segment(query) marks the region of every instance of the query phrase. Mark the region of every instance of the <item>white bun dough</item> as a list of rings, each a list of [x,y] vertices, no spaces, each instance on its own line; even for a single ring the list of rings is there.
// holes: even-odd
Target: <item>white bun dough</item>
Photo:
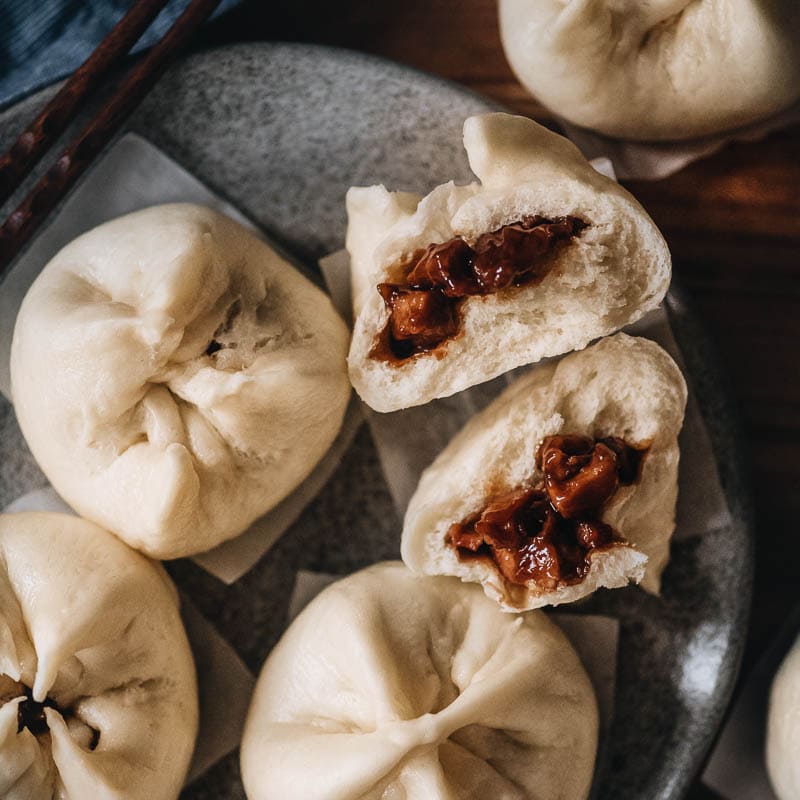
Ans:
[[[451,183],[441,185],[424,198],[401,192],[389,192],[382,186],[350,189],[347,196],[348,217],[347,247],[350,252],[355,323],[348,361],[351,381],[362,399],[376,411],[386,412],[421,404],[450,395],[522,365],[585,347],[592,340],[614,332],[657,306],[667,291],[672,268],[667,245],[647,213],[625,189],[594,170],[571,142],[528,119],[495,112],[470,118],[464,123],[464,143],[472,170],[481,182],[459,187]],[[459,333],[441,349],[393,364],[370,355],[378,335],[386,326],[390,315],[375,286],[389,280],[392,267],[418,249],[459,236],[469,241],[532,214],[552,219],[572,215],[590,225],[554,256],[555,264],[542,281],[531,286],[511,287],[486,296],[466,297]]]
[[[561,632],[540,611],[516,617],[502,614],[477,588],[448,579],[415,576],[397,561],[371,567],[327,587],[295,620],[263,666],[247,721],[241,751],[242,778],[249,800],[505,800],[584,800],[588,795],[596,756],[598,718],[593,688],[574,650]]]
[[[401,548],[403,560],[416,573],[450,575],[481,584],[486,594],[510,612],[575,601],[602,587],[619,588],[634,580],[651,592],[659,592],[661,574],[668,561],[670,539],[674,529],[679,453],[677,438],[682,425],[687,393],[684,379],[671,357],[654,342],[620,333],[556,363],[538,366],[515,382],[479,414],[475,415],[423,474],[405,515]],[[621,486],[602,509],[601,519],[634,547],[618,546],[591,552],[589,572],[580,583],[545,590],[534,584],[512,584],[486,559],[462,560],[446,539],[451,524],[463,522],[483,510],[495,496],[542,480],[534,457],[543,438],[559,434],[575,434],[593,437],[619,437],[630,445],[649,444],[638,479],[630,486]]]
[[[800,639],[798,639],[781,666],[774,680],[771,691],[767,729],[766,757],[768,772],[773,788],[779,800],[800,800]]]
[[[699,137],[743,126],[776,113],[800,98],[800,4],[792,0],[555,0],[499,0],[501,36],[508,60],[521,82],[552,111],[575,124],[619,138],[643,140],[676,140]]]
[[[198,701],[194,664],[179,612],[176,591],[163,570],[94,524],[69,515],[33,512],[0,515],[0,796],[6,800],[175,800],[181,790],[194,746],[198,723]],[[42,728],[20,727],[20,720],[36,713],[31,700],[44,704]]]
[[[17,417],[30,449],[56,490],[74,509],[152,557],[171,558],[202,552],[241,532],[300,484],[332,444],[339,430],[350,393],[345,358],[350,335],[325,294],[243,226],[210,209],[185,203],[147,208],[99,226],[70,243],[49,262],[26,295],[16,322],[11,357],[12,390]]]

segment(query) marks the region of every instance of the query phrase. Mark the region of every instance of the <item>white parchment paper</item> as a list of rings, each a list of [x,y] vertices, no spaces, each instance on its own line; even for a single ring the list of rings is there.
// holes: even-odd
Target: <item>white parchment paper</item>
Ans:
[[[14,325],[19,307],[28,289],[47,262],[63,247],[80,234],[115,217],[152,205],[173,202],[191,202],[205,205],[227,214],[263,237],[237,209],[213,193],[198,180],[154,146],[136,134],[128,133],[116,142],[96,163],[88,174],[17,261],[0,287],[0,392],[11,402],[9,358]],[[241,535],[193,559],[223,582],[232,583],[249,570],[295,521],[331,476],[363,420],[358,402],[354,399],[348,407],[341,431],[333,446],[310,475],[293,493]]]
[[[239,746],[244,724],[255,684],[255,678],[231,646],[192,604],[186,596],[181,595],[181,615],[187,632],[197,671],[200,716],[197,741],[187,777],[186,784],[199,777],[225,756]],[[2,512],[45,511],[75,514],[50,488],[28,493],[7,506]]]
[[[610,159],[619,178],[655,180],[667,177],[693,162],[716,152],[730,142],[748,142],[759,141],[774,132],[800,121],[800,102],[767,119],[728,132],[680,142],[639,142],[618,140],[593,131],[575,126],[562,119],[558,120],[566,134],[589,159],[602,156]]]

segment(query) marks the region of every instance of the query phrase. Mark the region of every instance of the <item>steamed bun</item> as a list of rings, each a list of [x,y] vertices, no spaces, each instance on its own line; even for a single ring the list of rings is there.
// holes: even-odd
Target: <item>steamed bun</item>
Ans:
[[[686,384],[675,362],[655,342],[618,333],[557,362],[539,366],[519,378],[463,428],[423,474],[404,518],[401,548],[403,560],[416,573],[453,576],[478,584],[508,612],[576,601],[600,587],[619,588],[634,580],[650,592],[658,592],[675,524],[679,453],[677,438],[682,425],[687,395]],[[553,474],[563,469],[569,475],[549,485],[538,452],[548,440],[558,442],[557,436],[573,440],[574,449],[563,443],[564,452],[573,453],[575,465],[554,463]],[[587,493],[608,478],[612,481],[598,501]],[[635,449],[627,455],[635,460],[623,475],[625,445]],[[584,509],[574,507],[581,498],[590,500]],[[623,454],[616,464],[610,446]],[[546,452],[557,459],[560,453],[552,448]]]
[[[68,515],[47,513],[0,514],[0,797],[9,800],[176,800],[184,781],[197,734],[198,700],[193,660],[178,609],[177,593],[163,570],[92,523]]]
[[[457,392],[525,364],[585,347],[592,340],[612,333],[658,306],[668,288],[672,264],[666,243],[647,213],[626,190],[594,169],[571,142],[528,119],[497,112],[469,118],[464,125],[464,143],[472,170],[481,182],[458,187],[451,182],[438,187],[424,198],[375,186],[349,189],[347,247],[350,252],[355,323],[348,360],[351,382],[363,400],[376,411],[387,412],[422,404]],[[419,341],[420,319],[430,326],[440,326],[443,340]],[[450,296],[452,275],[470,296]],[[404,357],[398,348],[412,343],[417,350]],[[443,282],[439,274],[443,259],[451,273]],[[389,358],[384,350],[386,340],[399,356]]]
[[[396,561],[371,567],[327,587],[297,618],[266,661],[258,682],[244,732],[241,753],[242,776],[248,800],[390,800],[585,800],[590,790],[596,752],[598,720],[594,690],[574,650],[561,632],[540,611],[516,617],[505,615],[476,588],[449,579],[417,577]]]
[[[11,354],[12,393],[20,427],[35,457],[57,491],[74,509],[152,557],[171,558],[204,551],[241,532],[300,484],[335,440],[350,394],[345,360],[349,334],[327,296],[256,236],[231,219],[205,207],[180,204],[147,208],[99,226],[70,243],[47,264],[25,297],[16,323]]]
[[[766,762],[771,783],[779,800],[800,800],[800,638],[798,638],[776,675],[771,689],[767,729]]]
[[[800,98],[800,4],[792,0],[549,0],[499,0],[501,36],[509,62],[522,83],[551,110],[571,122],[615,137],[644,140],[674,140],[698,137],[746,125],[784,109]]]

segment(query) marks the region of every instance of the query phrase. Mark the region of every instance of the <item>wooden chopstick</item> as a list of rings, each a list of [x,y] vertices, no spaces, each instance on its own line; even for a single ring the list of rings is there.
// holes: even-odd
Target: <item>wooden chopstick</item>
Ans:
[[[138,105],[163,72],[169,61],[218,6],[221,0],[191,0],[188,6],[165,35],[124,78],[109,101],[70,144],[0,228],[0,283],[4,279],[12,260],[47,216],[110,140],[121,125]]]
[[[0,157],[0,207],[6,202],[25,177],[71,121],[79,107],[96,87],[107,72],[124,57],[169,0],[137,0],[93,52],[42,110],[36,118],[20,135],[8,151]]]

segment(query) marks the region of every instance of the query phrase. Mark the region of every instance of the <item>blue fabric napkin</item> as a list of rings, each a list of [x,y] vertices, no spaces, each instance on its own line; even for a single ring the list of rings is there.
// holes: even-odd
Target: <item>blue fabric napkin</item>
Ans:
[[[70,74],[86,59],[101,40],[130,7],[134,0],[0,0],[0,108],[7,107],[31,92]],[[160,38],[187,5],[188,0],[171,0],[138,43],[134,52],[150,46]],[[223,0],[216,12],[216,16],[234,6],[240,0]]]

